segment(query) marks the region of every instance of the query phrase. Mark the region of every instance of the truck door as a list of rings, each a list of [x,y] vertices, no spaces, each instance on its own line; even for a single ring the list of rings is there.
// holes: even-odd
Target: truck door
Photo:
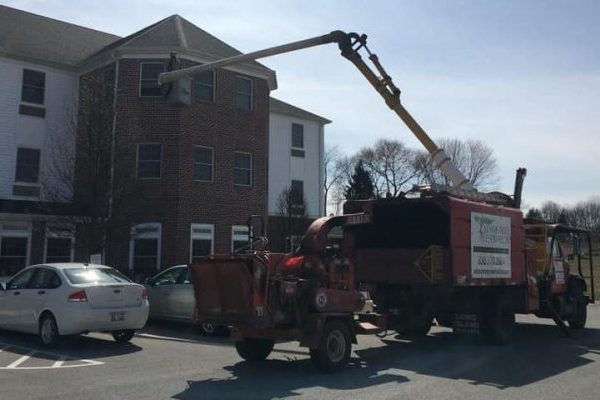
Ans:
[[[569,265],[565,260],[563,256],[558,235],[554,234],[550,239],[550,247],[549,245],[550,253],[549,258],[550,270],[553,276],[552,289],[552,293],[565,293],[567,290],[566,278],[570,271]]]

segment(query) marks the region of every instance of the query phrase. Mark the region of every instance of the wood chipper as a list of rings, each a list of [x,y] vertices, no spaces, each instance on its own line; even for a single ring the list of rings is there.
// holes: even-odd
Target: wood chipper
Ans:
[[[478,192],[400,103],[400,91],[366,44],[366,35],[336,31],[329,34],[185,69],[166,72],[159,77],[160,83],[179,85],[182,79],[209,69],[334,42],[338,44],[342,55],[353,63],[430,153],[435,162],[453,186],[422,186],[395,198],[346,202],[343,215],[316,219],[308,229],[297,251],[287,255],[266,251],[266,241],[249,220],[250,242],[245,252],[205,257],[191,266],[197,304],[196,317],[198,321],[230,326],[238,353],[246,360],[262,360],[269,355],[276,340],[296,340],[309,349],[312,361],[322,371],[335,371],[347,363],[357,335],[393,330],[410,337],[428,333],[434,319],[458,332],[484,336],[497,343],[506,343],[510,338],[515,322],[515,313],[531,313],[552,319],[567,333],[585,325],[587,303],[594,302],[591,240],[588,232],[563,226],[528,223],[519,208],[524,169],[518,169],[514,195]],[[376,73],[363,60],[360,51],[366,51]],[[560,244],[567,237],[567,244]]]

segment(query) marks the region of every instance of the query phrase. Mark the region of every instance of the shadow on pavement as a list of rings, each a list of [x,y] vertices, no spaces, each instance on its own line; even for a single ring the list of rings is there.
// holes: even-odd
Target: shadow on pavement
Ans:
[[[204,334],[199,326],[183,322],[171,321],[153,320],[148,322],[144,328],[139,332],[144,339],[151,339],[172,341],[193,342],[198,342],[204,345],[215,345],[219,346],[232,344],[226,334],[222,334],[211,336]]]
[[[188,387],[184,392],[174,395],[173,398],[182,400],[203,399],[267,399],[289,397],[301,394],[303,389],[307,388],[320,387],[333,390],[352,390],[389,383],[402,383],[409,380],[401,374],[387,373],[365,363],[361,359],[353,358],[351,364],[341,373],[335,375],[323,374],[316,371],[310,360],[306,359],[285,361],[281,360],[269,360],[259,363],[240,362],[232,366],[223,368],[232,374],[232,378],[224,379],[209,379],[201,381],[188,381]]]
[[[46,354],[48,359],[54,359],[56,354],[65,355],[73,358],[94,360],[93,359],[128,355],[143,350],[134,343],[118,343],[113,340],[112,336],[106,335],[87,336],[87,335],[63,337],[60,343],[55,347],[46,347],[41,344],[38,336],[24,333],[12,332],[0,330],[0,348],[7,346],[2,352],[9,352],[17,354],[26,354],[29,352],[36,352],[36,358],[43,358]]]
[[[501,389],[524,386],[562,373],[593,362],[584,355],[591,353],[600,354],[600,330],[591,328],[574,332],[572,338],[562,338],[556,327],[549,325],[519,324],[512,345],[496,346],[484,344],[472,339],[454,335],[449,331],[439,331],[419,340],[411,341],[391,336],[382,340],[387,346],[357,350],[348,368],[334,375],[319,374],[308,359],[268,360],[255,364],[242,362],[223,368],[232,374],[230,378],[189,381],[186,390],[172,397],[176,399],[220,399],[251,398],[270,399],[298,395],[308,388],[320,387],[336,390],[351,390],[389,383],[401,384],[409,380],[404,374],[408,371],[422,375],[466,381],[474,385],[487,385]],[[263,386],[259,382],[269,382]]]

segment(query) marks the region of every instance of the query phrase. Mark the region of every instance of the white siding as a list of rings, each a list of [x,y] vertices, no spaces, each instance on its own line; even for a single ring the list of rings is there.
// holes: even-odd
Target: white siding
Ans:
[[[292,180],[302,180],[304,184],[304,195],[307,202],[307,216],[314,218],[323,216],[323,187],[322,182],[323,156],[324,152],[323,125],[316,121],[298,118],[270,112],[269,151],[269,173],[268,183],[269,187],[268,204],[269,215],[278,215],[277,200],[282,191],[289,187]],[[302,124],[304,128],[304,146],[305,158],[291,157],[291,139],[292,123]]]
[[[43,187],[49,185],[47,174],[49,167],[49,161],[48,152],[50,148],[50,138],[62,133],[66,133],[72,125],[70,121],[75,111],[78,86],[78,76],[73,73],[43,66],[0,57],[0,198],[7,199],[20,199],[12,194],[12,187],[14,182],[17,148],[21,146],[40,149],[41,153],[40,168],[40,179],[42,186],[41,200],[45,198]],[[24,68],[45,72],[45,92],[44,105],[46,112],[45,118],[41,118],[19,114],[19,106],[21,102],[21,93],[22,77]],[[74,143],[67,143],[61,138],[62,154],[73,154]]]

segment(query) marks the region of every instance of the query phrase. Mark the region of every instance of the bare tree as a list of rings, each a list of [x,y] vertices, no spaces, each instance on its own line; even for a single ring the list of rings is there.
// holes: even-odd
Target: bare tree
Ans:
[[[308,222],[307,215],[307,204],[303,193],[295,192],[290,186],[281,192],[277,200],[277,211],[279,216],[280,232],[282,232],[286,243],[286,251],[293,251],[296,244],[294,239],[304,234]]]
[[[370,172],[376,189],[376,193],[378,197],[390,195],[395,197],[412,186],[418,174],[415,161],[415,151],[410,149],[401,142],[396,140],[379,139],[373,147],[365,148],[360,151],[358,156],[363,162],[365,168]]]
[[[77,110],[70,117],[65,131],[51,133],[49,147],[50,160],[48,174],[52,182],[47,191],[48,200],[52,202],[70,202],[72,224],[76,226],[77,245],[84,257],[97,253],[103,253],[110,237],[118,230],[129,225],[122,207],[125,200],[132,191],[133,172],[115,175],[113,172],[114,160],[130,147],[132,139],[124,136],[118,138],[113,131],[113,120],[115,113],[115,102],[114,72],[109,68],[83,76],[80,81],[80,92]]]
[[[497,174],[497,163],[493,154],[493,150],[483,142],[476,140],[442,139],[438,141],[439,146],[444,149],[447,155],[461,172],[468,178],[472,185],[481,189],[493,189]],[[420,183],[451,185],[451,182],[441,172],[435,165],[431,157],[427,152],[419,151],[416,157],[416,167],[419,172]]]
[[[343,203],[346,199],[345,196],[346,184],[350,179],[354,170],[354,166],[356,163],[358,158],[356,155],[351,157],[345,156],[340,157],[337,163],[337,166],[340,176],[332,186],[330,189],[331,199],[329,203],[333,209],[332,213],[336,215],[341,214],[341,208]]]
[[[329,197],[330,192],[335,185],[342,181],[346,171],[345,172],[346,167],[344,158],[337,146],[330,146],[326,148],[324,156],[324,178],[323,182],[324,186],[324,206],[323,210],[326,215],[327,213]]]

